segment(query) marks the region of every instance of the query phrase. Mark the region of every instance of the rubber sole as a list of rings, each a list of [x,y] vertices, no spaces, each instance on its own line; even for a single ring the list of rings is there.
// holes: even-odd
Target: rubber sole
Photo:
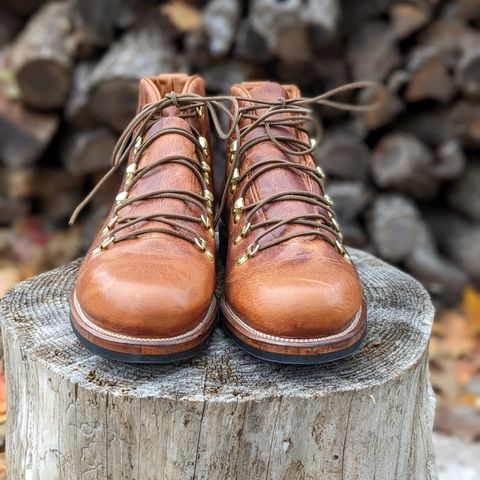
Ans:
[[[323,354],[311,355],[289,354],[281,354],[258,349],[248,344],[236,336],[228,327],[225,321],[222,321],[223,327],[229,336],[238,346],[251,355],[261,360],[280,364],[295,365],[312,365],[328,363],[350,356],[358,350],[362,343],[365,336],[365,332],[362,336],[359,341],[344,349]]]
[[[153,355],[145,354],[125,353],[107,349],[94,344],[86,339],[76,330],[75,325],[71,317],[71,324],[74,332],[81,344],[93,353],[104,358],[124,363],[135,364],[167,364],[191,359],[201,353],[206,347],[210,339],[210,337],[203,343],[191,349],[164,355]]]
[[[115,331],[108,330],[104,328],[87,315],[79,303],[74,289],[70,297],[70,319],[73,331],[84,346],[93,353],[108,359],[125,363],[148,364],[163,364],[176,362],[189,359],[200,353],[205,347],[215,327],[218,313],[218,303],[216,297],[213,297],[207,311],[202,319],[189,331],[172,337],[146,338],[133,336]]]
[[[310,365],[328,363],[350,356],[358,350],[364,338],[366,330],[366,307],[364,303],[352,321],[351,325],[343,332],[332,336],[315,339],[290,339],[271,336],[253,329],[229,306],[223,296],[220,302],[220,314],[221,322],[226,332],[238,346],[253,356],[265,361],[284,364],[297,365]],[[299,344],[294,346],[294,342]]]

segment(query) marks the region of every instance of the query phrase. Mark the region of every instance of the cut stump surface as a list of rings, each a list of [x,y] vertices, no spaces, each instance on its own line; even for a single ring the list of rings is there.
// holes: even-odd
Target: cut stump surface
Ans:
[[[7,467],[10,480],[103,479],[313,480],[436,479],[432,445],[432,432],[434,399],[427,373],[427,349],[434,311],[427,293],[416,280],[370,255],[350,249],[363,282],[368,308],[366,341],[354,356],[328,365],[300,367],[264,363],[239,350],[218,327],[206,351],[194,360],[167,366],[122,365],[90,354],[78,341],[70,328],[68,300],[80,263],[75,262],[17,285],[1,302],[2,323],[8,391],[7,434]]]

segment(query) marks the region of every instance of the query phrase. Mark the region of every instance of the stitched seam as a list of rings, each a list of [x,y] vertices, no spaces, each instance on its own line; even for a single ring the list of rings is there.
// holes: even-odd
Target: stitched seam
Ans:
[[[213,309],[215,308],[216,303],[215,299],[213,299],[202,322],[193,329],[183,334],[172,337],[150,338],[142,338],[123,335],[102,328],[93,323],[86,315],[83,311],[77,299],[76,291],[74,291],[73,298],[77,312],[83,321],[91,328],[106,335],[122,339],[148,343],[153,342],[169,342],[169,341],[182,339],[192,335],[201,329],[208,321]]]
[[[302,343],[321,342],[326,340],[330,340],[334,339],[339,338],[352,331],[356,327],[358,323],[361,318],[363,307],[360,307],[353,320],[349,327],[343,331],[337,334],[324,337],[301,339],[294,339],[286,337],[282,337],[274,336],[261,332],[251,327],[244,322],[231,308],[223,298],[222,303],[229,311],[235,318],[240,325],[248,331],[262,338],[272,340],[285,342],[292,343]]]

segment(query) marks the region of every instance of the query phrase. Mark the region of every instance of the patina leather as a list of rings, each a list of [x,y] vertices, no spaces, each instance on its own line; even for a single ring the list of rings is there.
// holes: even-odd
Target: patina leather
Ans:
[[[233,164],[231,154],[226,162],[227,176],[231,178],[240,175],[240,181],[233,187],[227,184],[224,188],[229,189],[224,218],[228,233],[225,290],[222,306],[228,327],[244,342],[257,348],[279,352],[308,354],[321,353],[348,346],[359,339],[365,328],[365,311],[361,284],[355,268],[340,242],[336,242],[342,235],[334,231],[331,223],[318,234],[300,235],[306,224],[288,222],[264,236],[258,242],[260,246],[269,243],[274,245],[264,249],[260,248],[245,260],[246,247],[257,245],[257,239],[274,221],[318,215],[323,216],[327,222],[333,211],[326,201],[325,208],[300,199],[282,200],[268,203],[252,215],[249,223],[258,224],[264,222],[265,226],[249,230],[243,235],[249,206],[277,193],[288,191],[308,192],[317,197],[324,197],[323,183],[311,179],[317,167],[311,154],[297,156],[286,153],[284,147],[292,148],[298,138],[308,146],[310,138],[305,131],[295,126],[269,125],[270,134],[279,141],[280,145],[268,140],[263,140],[242,151],[242,144],[267,133],[266,123],[261,123],[244,136],[233,135],[229,141],[230,146],[236,139],[236,151],[239,155],[236,175],[232,175]],[[281,105],[281,100],[300,97],[300,90],[294,85],[285,86],[270,82],[248,82],[232,86],[231,94],[240,98],[240,110],[246,106],[257,105],[257,109],[249,114],[257,118],[267,111],[258,101],[277,102]],[[277,159],[300,163],[310,168],[310,173],[288,168],[271,168],[252,180],[256,169],[251,167],[264,161],[264,166]],[[235,223],[233,206],[242,193],[246,208]],[[248,115],[242,115],[239,124],[241,129],[255,120]],[[277,113],[271,119],[285,119],[285,114]],[[242,191],[242,186],[250,180],[250,186]],[[251,169],[250,173],[244,178],[245,169]],[[275,244],[280,238],[292,237]],[[248,98],[256,100],[253,104],[248,103]]]
[[[172,105],[156,111],[140,143],[145,146],[149,139],[167,129],[179,129],[160,136],[147,146],[137,161],[136,171],[168,157],[186,157],[203,166],[197,173],[183,163],[168,162],[160,164],[135,180],[129,191],[123,207],[116,210],[114,205],[83,261],[72,297],[72,315],[78,318],[80,309],[99,330],[88,328],[79,320],[82,335],[106,348],[159,354],[180,350],[193,346],[211,330],[215,316],[215,244],[211,203],[203,200],[206,188],[213,192],[211,165],[208,111],[203,108],[182,109],[174,101]],[[204,81],[199,77],[178,74],[144,78],[140,83],[138,112],[174,93],[205,96]],[[201,206],[183,199],[183,192],[192,192],[200,198]],[[162,221],[154,215],[160,215],[188,228],[183,230]],[[145,219],[121,229],[125,220],[139,217]],[[151,192],[179,192],[180,197],[168,195],[148,196]],[[207,140],[206,146],[180,133],[185,131],[196,139],[200,136]],[[134,146],[128,156],[128,166],[134,162],[135,151]],[[115,241],[101,249],[102,241],[115,236]],[[125,192],[128,173],[118,191]],[[108,228],[109,223],[117,214],[120,219]],[[138,127],[131,137],[133,144],[138,133]],[[149,339],[150,343],[143,345],[141,339]],[[140,341],[141,347],[135,347],[136,339]],[[129,199],[140,199],[129,204]],[[204,180],[198,179],[199,172]]]

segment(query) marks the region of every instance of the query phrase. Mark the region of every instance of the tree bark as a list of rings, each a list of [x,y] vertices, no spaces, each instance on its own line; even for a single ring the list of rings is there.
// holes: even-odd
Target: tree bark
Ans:
[[[69,324],[68,298],[79,267],[79,261],[19,284],[1,302],[8,395],[7,436],[7,468],[10,479],[48,480],[86,478],[183,480],[188,479],[230,480],[235,479],[301,480],[334,479],[436,480],[432,442],[434,398],[427,373],[427,347],[434,312],[426,291],[412,278],[363,252],[351,251],[365,286],[369,315],[365,344],[353,357],[321,367],[291,367],[260,362],[234,346],[220,330],[215,332],[206,352],[194,360],[175,365],[151,367],[108,362],[87,352],[77,341]]]

